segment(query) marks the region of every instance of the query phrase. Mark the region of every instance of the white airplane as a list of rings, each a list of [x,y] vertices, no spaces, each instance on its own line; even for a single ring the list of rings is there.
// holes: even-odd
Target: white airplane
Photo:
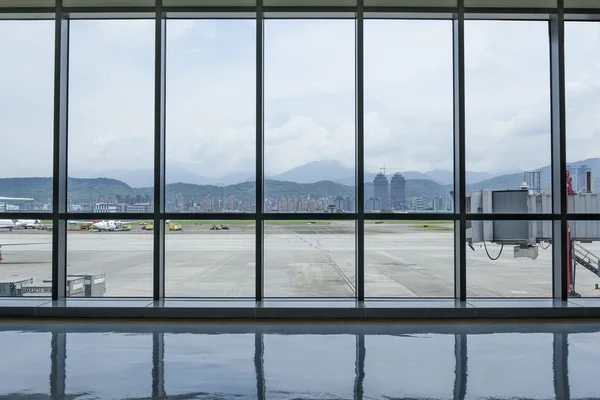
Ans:
[[[69,224],[74,225],[78,224],[81,225],[88,225],[100,232],[105,231],[112,231],[123,230],[124,226],[133,223],[133,221],[125,221],[105,220],[99,221],[101,220],[96,220],[92,221],[68,221]]]
[[[42,221],[40,220],[17,220],[15,223],[15,227],[18,228],[27,229],[31,228],[32,229],[38,228],[42,225]]]
[[[7,219],[0,219],[0,229],[7,229],[10,231],[11,231],[15,228],[15,224],[13,220]]]
[[[6,211],[6,201],[30,201],[34,199],[30,198],[25,198],[5,197],[0,197],[0,213]],[[7,229],[11,232],[16,226],[14,222],[14,221],[6,219],[0,219],[0,229]]]

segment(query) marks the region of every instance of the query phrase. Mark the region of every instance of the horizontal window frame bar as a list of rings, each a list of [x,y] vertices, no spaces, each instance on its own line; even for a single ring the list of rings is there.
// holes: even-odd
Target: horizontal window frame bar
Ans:
[[[161,219],[168,220],[174,220],[191,221],[198,220],[202,221],[207,220],[257,220],[255,213],[246,213],[248,214],[240,213],[178,213],[169,212],[161,214]]]
[[[414,12],[383,12],[374,11],[370,12],[364,12],[364,21],[371,20],[444,20],[453,21],[453,13],[436,13]]]
[[[260,218],[254,213],[176,213],[161,213],[161,220],[202,221],[206,220],[273,221],[315,220],[320,221],[358,221],[358,213],[266,213]],[[570,221],[600,221],[600,213],[595,214],[583,213],[570,213],[563,217],[559,214],[531,214],[521,213],[517,214],[511,213],[504,214],[500,213],[494,214],[466,214],[466,220],[471,221],[559,221],[563,219]],[[390,214],[364,213],[364,221],[420,221],[424,220],[437,221],[457,221],[461,218],[459,214],[447,213],[400,213]],[[80,213],[59,213],[59,220],[124,220],[153,220],[153,213],[93,213],[88,212]],[[53,214],[49,212],[45,213],[23,211],[25,212],[8,212],[0,213],[0,219],[9,219],[13,220],[28,219],[51,220]]]
[[[543,214],[511,213],[501,214],[503,213],[496,213],[474,214],[466,213],[466,221],[497,221],[495,220],[504,221],[556,221],[561,220],[561,215],[549,213]]]
[[[340,12],[335,13],[329,12],[324,13],[314,12],[294,12],[292,13],[285,11],[281,12],[271,12],[263,14],[263,20],[356,20],[357,18],[356,13]]]
[[[0,21],[55,21],[55,15],[50,16],[46,14],[34,14],[30,13],[26,14],[6,14],[0,13]]]
[[[542,7],[538,8],[532,7],[465,7],[465,19],[468,19],[468,14],[547,14],[557,14],[559,7]]]
[[[595,221],[600,220],[600,213],[596,214],[582,213],[568,213],[564,218],[568,221],[587,221],[585,220]]]
[[[372,221],[387,220],[391,221],[400,220],[412,221],[425,220],[453,221],[458,220],[459,218],[459,214],[449,213],[393,213],[395,214],[387,213],[377,213],[365,212],[364,217],[365,221]]]
[[[120,212],[116,213],[99,213],[87,212],[77,213],[70,212],[66,213],[59,213],[59,220],[85,220],[89,219],[96,220],[154,220],[154,213],[124,213]]]
[[[561,215],[560,213],[552,214],[553,213],[541,214],[528,214],[524,213],[514,214],[471,214],[467,213],[466,218],[469,220],[508,220],[521,221],[525,220],[530,221],[536,220],[547,221],[560,221],[564,219],[568,221],[575,220],[579,221],[592,220],[590,221],[600,220],[600,213],[593,214],[587,213]]]
[[[164,13],[167,21],[172,20],[221,20],[225,19],[230,20],[252,20],[256,21],[256,12],[248,12],[236,11],[232,12],[224,11],[172,11]]]
[[[358,6],[263,6],[262,8],[263,14],[270,13],[313,13],[317,14],[330,13],[358,13]]]
[[[523,22],[532,21],[549,21],[555,13],[546,13],[548,12],[540,13],[524,13],[502,12],[499,11],[494,13],[477,12],[465,13],[465,21],[525,21]]]
[[[262,221],[272,221],[283,220],[287,221],[300,220],[311,220],[328,221],[332,220],[341,221],[354,221],[358,220],[358,213],[304,213],[271,213],[273,212],[266,213],[266,212],[262,214]]]
[[[416,13],[421,14],[448,14],[452,15],[457,13],[457,7],[429,7],[407,6],[364,6],[364,14],[371,13],[399,13],[412,14]]]
[[[30,219],[47,220],[52,221],[53,214],[51,211],[43,213],[37,212],[31,212],[25,211],[23,212],[4,212],[0,213],[0,219],[9,219],[13,220],[26,219]]]
[[[596,22],[600,21],[600,9],[596,9],[592,11],[583,11],[579,12],[577,11],[567,14],[566,11],[564,16],[565,22]]]
[[[479,324],[477,329],[473,331],[472,324],[465,324],[461,321],[445,321],[433,324],[412,323],[403,325],[402,333],[391,333],[387,323],[380,323],[369,325],[369,334],[404,337],[408,334],[467,334],[471,336],[480,336],[499,333],[568,333],[569,335],[581,333],[597,333],[597,326],[591,323],[577,324],[570,323],[558,324],[553,320],[538,321],[532,324],[505,324],[487,323]],[[160,330],[164,334],[199,333],[206,336],[214,336],[226,334],[259,334],[295,336],[306,335],[323,335],[328,336],[344,334],[359,335],[364,333],[365,325],[340,323],[324,324],[318,323],[304,325],[300,334],[295,324],[277,324],[254,321],[250,324],[245,323],[225,324],[214,321],[217,328],[205,327],[201,324],[162,324]],[[0,332],[14,331],[17,323],[19,332],[38,333],[139,333],[140,323],[131,321],[117,324],[90,323],[86,321],[73,321],[61,324],[46,324],[33,320],[20,320],[18,321],[8,321],[0,327]],[[428,314],[427,298],[405,301],[414,305],[408,309],[418,309],[424,313]],[[357,301],[356,307],[369,308],[370,303],[379,302],[379,298],[366,298],[365,301]],[[279,299],[285,302],[289,301],[290,307],[299,308],[303,303],[294,299]],[[187,301],[197,304],[197,310],[204,310],[202,302],[190,297],[189,300],[176,299],[180,301]],[[267,305],[273,299],[268,299],[266,306],[262,301],[257,302],[255,309],[273,309]],[[150,308],[154,305],[172,298],[167,298],[158,302],[145,298],[149,302],[144,308]],[[538,307],[525,305],[514,311],[539,309]],[[304,314],[308,310],[314,310],[315,316],[319,313],[319,308],[300,308]],[[310,301],[328,303],[329,299],[315,297]],[[92,305],[103,300],[99,298],[86,300]],[[226,305],[229,301],[218,298],[211,298]],[[127,297],[111,301],[128,301]],[[456,307],[468,306],[468,301]],[[567,309],[566,303],[561,309]],[[70,299],[65,301],[67,307]],[[336,301],[330,301],[334,306]],[[510,309],[506,314],[511,314]],[[238,299],[232,299],[233,303]]]
[[[44,13],[55,15],[56,13],[56,8],[54,7],[10,7],[4,8],[0,7],[0,15],[5,14],[25,14],[23,15],[32,14],[46,14]]]
[[[256,6],[233,6],[229,7],[225,6],[169,6],[162,8],[164,14],[168,15],[170,13],[250,13],[256,16]]]
[[[205,220],[229,220],[282,221],[305,220],[334,221],[358,221],[358,213],[320,213],[264,213],[261,218],[255,213],[184,213],[166,212],[160,214],[162,220],[180,220],[184,221]],[[387,220],[392,221],[418,221],[422,220],[443,221],[459,221],[460,214],[450,213],[370,213],[366,212],[363,217],[367,221]],[[472,214],[466,213],[466,219],[476,221],[502,220],[507,221],[559,221],[563,219],[563,215],[548,213],[544,214],[510,213],[484,213]],[[85,212],[79,213],[69,212],[59,214],[59,220],[78,220],[87,219],[110,220],[153,220],[154,213],[103,213]],[[6,212],[0,214],[0,219],[51,219],[53,213],[25,212]],[[600,213],[593,214],[587,213],[573,213],[564,216],[564,220],[591,221],[600,220]]]
[[[154,20],[154,13],[146,11],[124,11],[120,12],[108,11],[98,11],[90,12],[86,10],[84,11],[75,11],[63,13],[64,19],[73,20]]]
[[[64,18],[73,19],[138,19],[155,18],[156,6],[96,6],[94,7],[63,7],[62,14]],[[457,11],[456,7],[382,6],[364,6],[365,19],[451,19]],[[558,8],[477,7],[465,7],[465,20],[547,20],[558,12]],[[222,18],[236,18],[231,14],[239,14],[244,19],[256,19],[256,6],[171,6],[162,8],[165,18],[183,19],[188,17],[181,15],[173,16],[168,14],[190,14],[189,19]],[[279,13],[292,14],[288,16],[280,16],[266,15],[266,19],[284,19],[293,18],[293,14],[314,13],[314,18],[346,19],[352,17],[347,16],[325,15],[323,14],[349,13],[356,14],[351,18],[356,18],[358,6],[264,6],[263,13]],[[56,7],[0,7],[0,20],[36,20],[55,19]],[[600,8],[565,8],[565,21],[600,21]],[[230,15],[223,17],[216,15],[220,13]],[[375,16],[370,14],[381,14]]]
[[[149,13],[155,16],[156,12],[156,6],[100,6],[82,7],[78,7],[62,7],[62,13],[67,15],[74,13],[90,14],[101,13],[112,13],[116,14],[129,13]]]

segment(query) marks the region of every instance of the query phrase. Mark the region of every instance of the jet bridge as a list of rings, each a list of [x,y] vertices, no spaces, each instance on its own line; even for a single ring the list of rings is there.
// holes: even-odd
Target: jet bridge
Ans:
[[[525,257],[536,259],[538,255],[539,244],[546,242],[548,246],[553,242],[552,221],[519,220],[515,221],[484,221],[472,220],[467,222],[466,238],[469,245],[473,249],[473,244],[491,242],[502,245],[514,245],[514,258]],[[524,181],[517,190],[484,190],[472,192],[466,199],[467,212],[475,214],[533,214],[537,213],[548,214],[552,212],[552,196],[539,190],[531,190]],[[579,296],[575,289],[576,266],[580,265],[600,277],[600,259],[581,244],[600,240],[600,221],[569,221],[567,236],[567,280],[569,296]],[[591,172],[587,172],[585,189],[578,193],[573,190],[572,180],[567,170],[567,212],[575,213],[600,214],[600,196],[592,191],[593,181]],[[492,260],[498,259],[491,256],[486,252]]]
[[[467,228],[467,241],[472,244],[488,241],[499,244],[512,245],[523,247],[534,246],[540,242],[552,242],[552,221],[524,221],[469,221]],[[497,214],[508,213],[518,214],[547,213],[552,212],[552,202],[551,195],[546,193],[532,193],[527,190],[483,190],[471,193],[467,200],[467,211],[474,214],[483,213]],[[600,195],[593,193],[577,193],[568,195],[568,211],[576,213],[600,213]],[[600,221],[570,221],[569,226],[572,240],[583,242],[600,241]]]

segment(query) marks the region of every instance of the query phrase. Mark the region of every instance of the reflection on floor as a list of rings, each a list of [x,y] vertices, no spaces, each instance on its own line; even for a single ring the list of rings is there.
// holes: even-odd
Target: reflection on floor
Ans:
[[[573,322],[548,323],[404,324],[239,324],[115,323],[15,322],[0,324],[0,398],[15,399],[391,399],[599,399],[600,393],[600,324]]]

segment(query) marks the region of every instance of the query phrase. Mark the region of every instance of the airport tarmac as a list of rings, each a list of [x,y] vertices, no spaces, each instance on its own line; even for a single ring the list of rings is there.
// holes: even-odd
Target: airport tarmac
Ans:
[[[325,225],[265,225],[265,296],[270,297],[353,297],[355,293],[355,230],[353,222],[340,221]],[[440,223],[426,227],[412,223],[398,224],[367,225],[365,239],[365,291],[367,297],[449,297],[453,295],[453,225]],[[231,225],[231,230],[209,231],[210,225],[187,225],[182,232],[166,232],[166,295],[171,297],[254,297],[255,237],[254,226]],[[96,232],[80,231],[68,233],[68,273],[106,273],[106,297],[150,297],[152,293],[152,257],[153,235],[136,225],[131,232]],[[482,246],[476,244],[474,252],[467,248],[467,289],[469,297],[549,297],[551,293],[551,247],[546,250],[540,249],[538,259],[514,258],[512,246],[506,246],[498,261],[490,260]],[[17,243],[35,243],[28,245],[2,247],[3,261],[0,265],[0,280],[15,280],[31,278],[38,282],[51,277],[51,232],[30,231],[0,231],[0,244]],[[585,297],[599,297],[600,291],[594,289],[600,278],[579,266],[576,275],[576,290]],[[596,254],[600,254],[600,242],[583,245]],[[501,246],[487,244],[490,256],[495,257]]]

